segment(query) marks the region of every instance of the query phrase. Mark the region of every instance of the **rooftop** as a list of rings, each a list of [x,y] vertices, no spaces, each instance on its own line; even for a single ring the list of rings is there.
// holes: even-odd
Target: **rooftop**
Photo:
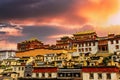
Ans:
[[[58,54],[59,53],[64,53],[66,51],[64,50],[56,50],[42,49],[36,49],[32,50],[23,52],[18,52],[16,53],[16,57],[30,56],[34,57],[38,55],[43,55],[52,53],[56,54],[54,53]]]
[[[81,31],[83,32],[78,32],[72,35],[81,35],[90,34],[97,33],[94,31]]]

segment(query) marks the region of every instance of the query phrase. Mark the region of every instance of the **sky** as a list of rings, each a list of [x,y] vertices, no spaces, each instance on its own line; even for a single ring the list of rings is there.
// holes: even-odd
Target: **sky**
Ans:
[[[120,34],[120,0],[0,0],[0,49],[16,49],[16,44],[19,42],[33,38],[37,38],[46,44],[55,44],[55,41],[61,37],[66,35],[70,36],[74,33],[82,31],[91,30],[95,30],[99,37],[100,36],[105,36],[109,33]]]

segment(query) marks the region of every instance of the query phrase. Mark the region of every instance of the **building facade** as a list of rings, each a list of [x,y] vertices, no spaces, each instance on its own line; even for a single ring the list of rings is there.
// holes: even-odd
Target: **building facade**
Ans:
[[[56,48],[59,49],[66,49],[67,50],[72,48],[72,39],[70,37],[66,36],[62,37],[61,36],[60,40],[57,40],[56,43]]]
[[[119,68],[118,68],[115,66],[105,66],[107,67],[104,66],[100,67],[95,66],[91,67],[84,67],[82,68],[83,76],[83,80],[120,80],[119,77],[120,76],[119,73]]]
[[[82,80],[82,73],[81,69],[77,69],[71,68],[72,69],[68,68],[64,69],[66,68],[62,69],[58,69],[58,75],[57,79],[60,80]]]
[[[0,60],[7,59],[15,56],[16,51],[14,50],[0,50]]]
[[[78,32],[72,35],[74,36],[72,38],[68,37],[63,37],[59,40],[56,41],[56,47],[60,49],[60,48],[70,50],[70,49],[75,50],[77,51],[78,49],[79,53],[90,53],[94,54],[99,53],[112,53],[120,51],[120,35],[110,34],[106,35],[108,36],[99,37],[96,33],[97,32],[91,31],[85,31],[83,32]]]
[[[33,67],[32,74],[32,78],[43,79],[56,79],[57,77],[57,67]]]
[[[34,49],[45,49],[43,48],[48,49],[49,47],[49,45],[44,45],[42,42],[35,38],[21,42],[17,44],[17,48],[19,52],[24,51],[26,51]]]

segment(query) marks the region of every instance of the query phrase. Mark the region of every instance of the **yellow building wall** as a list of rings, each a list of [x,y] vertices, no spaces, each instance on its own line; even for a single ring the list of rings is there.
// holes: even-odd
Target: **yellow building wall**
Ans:
[[[43,55],[53,53],[67,53],[67,51],[63,50],[55,50],[41,49],[36,49],[32,50],[23,52],[16,52],[16,57],[30,56],[36,57],[34,56],[38,55]]]

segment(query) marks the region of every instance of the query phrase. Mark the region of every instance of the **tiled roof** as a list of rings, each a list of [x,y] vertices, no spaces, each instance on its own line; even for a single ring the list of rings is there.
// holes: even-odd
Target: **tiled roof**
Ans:
[[[107,66],[99,67],[96,66],[92,67],[84,67],[82,68],[82,72],[119,72],[119,68],[118,68],[114,66]]]
[[[88,34],[92,34],[96,32],[94,31],[85,31],[81,32],[78,32],[75,34],[72,35],[81,35]]]
[[[50,72],[57,72],[57,67],[34,67],[32,72],[36,73],[40,73],[41,71],[41,73]]]

